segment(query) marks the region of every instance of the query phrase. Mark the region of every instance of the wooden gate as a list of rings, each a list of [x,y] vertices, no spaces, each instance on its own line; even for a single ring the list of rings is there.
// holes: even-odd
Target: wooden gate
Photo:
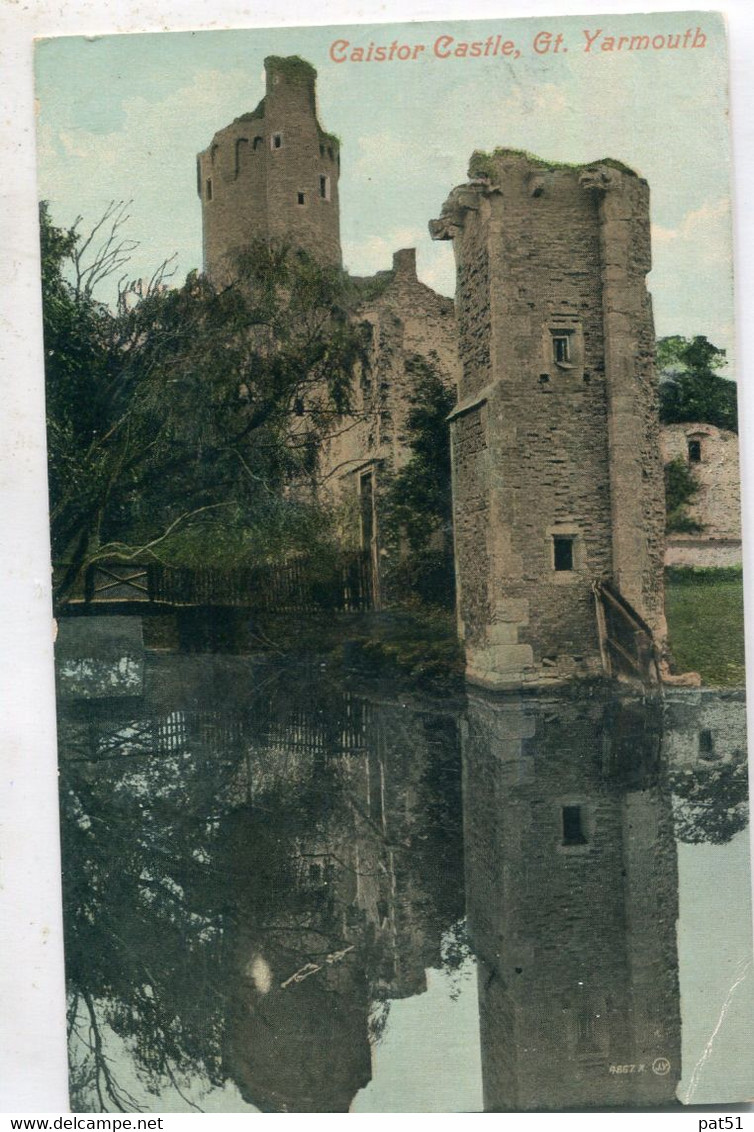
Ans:
[[[604,669],[609,675],[637,680],[644,685],[655,685],[661,683],[657,657],[652,631],[635,610],[609,582],[595,582],[593,588],[595,596],[598,629]]]

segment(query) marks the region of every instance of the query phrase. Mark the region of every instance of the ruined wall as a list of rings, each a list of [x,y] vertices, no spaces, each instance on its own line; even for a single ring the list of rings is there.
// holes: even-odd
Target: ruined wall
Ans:
[[[256,108],[216,133],[210,146],[197,157],[197,188],[202,202],[204,269],[213,276],[227,268],[228,257],[256,239],[281,241],[304,249],[325,262],[341,264],[338,185],[340,163],[339,144],[335,137],[324,132],[317,120],[315,100],[316,70],[301,59],[269,57],[265,60],[266,95]]]
[[[403,249],[395,253],[392,271],[360,283],[373,293],[364,301],[353,317],[364,325],[369,344],[369,358],[356,375],[350,412],[335,423],[332,433],[320,448],[319,475],[324,494],[343,506],[351,505],[349,538],[358,545],[361,541],[360,518],[360,477],[372,472],[375,493],[375,517],[374,530],[376,562],[398,552],[398,547],[387,545],[381,534],[381,498],[392,476],[405,465],[411,455],[407,420],[412,404],[418,370],[424,365],[436,373],[446,387],[455,390],[459,376],[456,323],[453,301],[438,294],[417,279],[415,249]]]
[[[697,493],[686,507],[687,515],[701,525],[702,530],[694,534],[674,533],[668,536],[665,558],[666,565],[723,566],[741,564],[741,511],[738,436],[734,433],[708,424],[690,422],[665,425],[661,431],[661,443],[664,463],[680,458],[687,464],[699,486]],[[690,453],[699,456],[691,460]]]
[[[456,389],[459,371],[454,303],[417,280],[415,249],[396,251],[392,269],[369,279],[353,279],[365,298],[352,317],[364,325],[369,357],[357,375],[350,410],[335,420],[318,453],[318,491],[321,498],[337,504],[342,542],[371,552],[376,604],[380,602],[380,577],[388,559],[401,557],[400,535],[386,536],[381,500],[392,477],[411,457],[406,424],[417,380],[417,364],[431,368],[448,388]],[[341,265],[338,184],[340,156],[338,139],[324,132],[316,119],[315,70],[302,59],[271,57],[265,60],[266,95],[257,108],[218,132],[197,161],[198,190],[202,201],[205,270],[217,279],[229,270],[233,254],[248,247],[253,240],[278,241],[304,249],[321,261]],[[307,495],[312,484],[297,484],[294,489]]]
[[[663,492],[658,440],[651,309],[643,278],[649,265],[647,188],[633,173],[611,166],[582,168],[552,167],[513,150],[473,156],[470,183],[454,191],[430,229],[435,238],[453,239],[457,263],[460,348],[463,372],[453,424],[454,503],[460,631],[467,644],[467,675],[471,681],[494,688],[590,674],[601,669],[592,587],[594,579],[612,579],[661,640],[666,635],[662,610]],[[479,524],[466,513],[469,498],[491,517],[486,538],[480,538]],[[568,569],[554,555],[567,544]],[[485,460],[475,454],[480,444],[488,451]]]
[[[677,868],[669,799],[658,780],[659,716],[642,704],[608,707],[595,701],[495,698],[471,695],[467,730],[463,733],[465,846],[467,911],[472,946],[477,956],[485,1111],[521,1111],[671,1103],[680,1074],[680,1024],[675,923],[677,916]],[[644,763],[644,772],[632,783],[619,770],[618,739],[631,750],[631,766]],[[563,807],[578,807],[582,843],[566,843]],[[671,1063],[667,1076],[654,1075],[650,1066],[661,1056]],[[630,1074],[610,1070],[630,1063],[644,1069]]]
[[[666,546],[665,565],[698,568],[724,568],[740,566],[742,561],[741,539],[708,539],[701,535],[685,534],[673,534],[668,536]]]
[[[745,693],[741,690],[681,689],[668,689],[665,704],[665,729],[663,737],[663,746],[669,765],[673,768],[695,766],[699,763],[728,762],[738,763],[746,760],[747,740]]]

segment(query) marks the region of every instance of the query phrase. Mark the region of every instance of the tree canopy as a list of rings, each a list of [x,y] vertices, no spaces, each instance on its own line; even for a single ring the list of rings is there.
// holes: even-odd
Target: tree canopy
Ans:
[[[736,383],[720,375],[718,371],[727,363],[725,351],[715,346],[704,336],[689,338],[676,335],[659,339],[657,345],[657,362],[660,373],[660,415],[663,423],[704,422],[737,432],[737,394]]]
[[[699,483],[682,457],[676,457],[664,466],[666,510],[666,532],[671,533],[692,533],[701,531],[701,524],[687,513],[687,506],[698,493]]]
[[[394,478],[387,491],[386,504],[387,525],[394,537],[406,540],[408,553],[401,556],[397,582],[429,603],[452,606],[454,598],[450,432],[446,417],[455,404],[455,392],[444,383],[431,360],[417,356],[408,360],[406,368],[413,378],[411,405],[406,421],[411,454],[408,461]]]
[[[255,243],[239,258],[234,279],[218,284],[194,272],[181,287],[167,287],[166,264],[143,286],[122,280],[116,311],[94,298],[96,282],[126,264],[130,245],[120,237],[124,206],[113,206],[89,235],[53,225],[46,205],[41,206],[42,275],[47,394],[51,525],[54,562],[66,564],[56,587],[56,601],[64,601],[86,566],[102,556],[154,556],[163,561],[250,561],[312,545],[318,510],[301,486],[312,476],[319,437],[348,405],[352,369],[362,353],[361,332],[349,317],[352,290],[344,273],[287,247]]]

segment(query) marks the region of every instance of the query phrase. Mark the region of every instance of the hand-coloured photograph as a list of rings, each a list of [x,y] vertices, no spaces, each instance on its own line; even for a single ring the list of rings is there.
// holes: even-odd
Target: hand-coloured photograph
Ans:
[[[37,141],[59,760],[70,1102],[73,1112],[555,1112],[732,1104],[754,1097],[752,934],[738,425],[732,265],[727,45],[724,18],[708,11],[54,38],[36,44]]]

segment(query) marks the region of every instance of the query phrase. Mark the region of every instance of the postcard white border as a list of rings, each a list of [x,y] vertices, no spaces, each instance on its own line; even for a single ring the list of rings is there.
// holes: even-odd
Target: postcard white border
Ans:
[[[0,246],[3,250],[4,286],[0,292],[0,359],[3,387],[0,415],[0,657],[0,975],[0,1113],[59,1113],[67,1111],[54,721],[45,468],[33,129],[32,40],[35,36],[313,24],[500,18],[694,9],[693,3],[592,0],[477,0],[472,9],[458,0],[331,0],[326,8],[277,0],[164,0],[75,0],[64,7],[58,0],[31,0],[30,8],[14,0],[2,0],[0,7],[0,202]],[[754,327],[750,313],[754,289],[754,168],[754,9],[749,0],[721,0],[713,6],[729,18],[734,142],[738,351],[743,443],[744,533],[747,593],[750,598],[754,548],[754,418]],[[748,656],[754,656],[754,609],[750,599],[747,618]],[[749,668],[749,691],[754,683],[754,663]],[[308,1126],[331,1118],[307,1117]]]

